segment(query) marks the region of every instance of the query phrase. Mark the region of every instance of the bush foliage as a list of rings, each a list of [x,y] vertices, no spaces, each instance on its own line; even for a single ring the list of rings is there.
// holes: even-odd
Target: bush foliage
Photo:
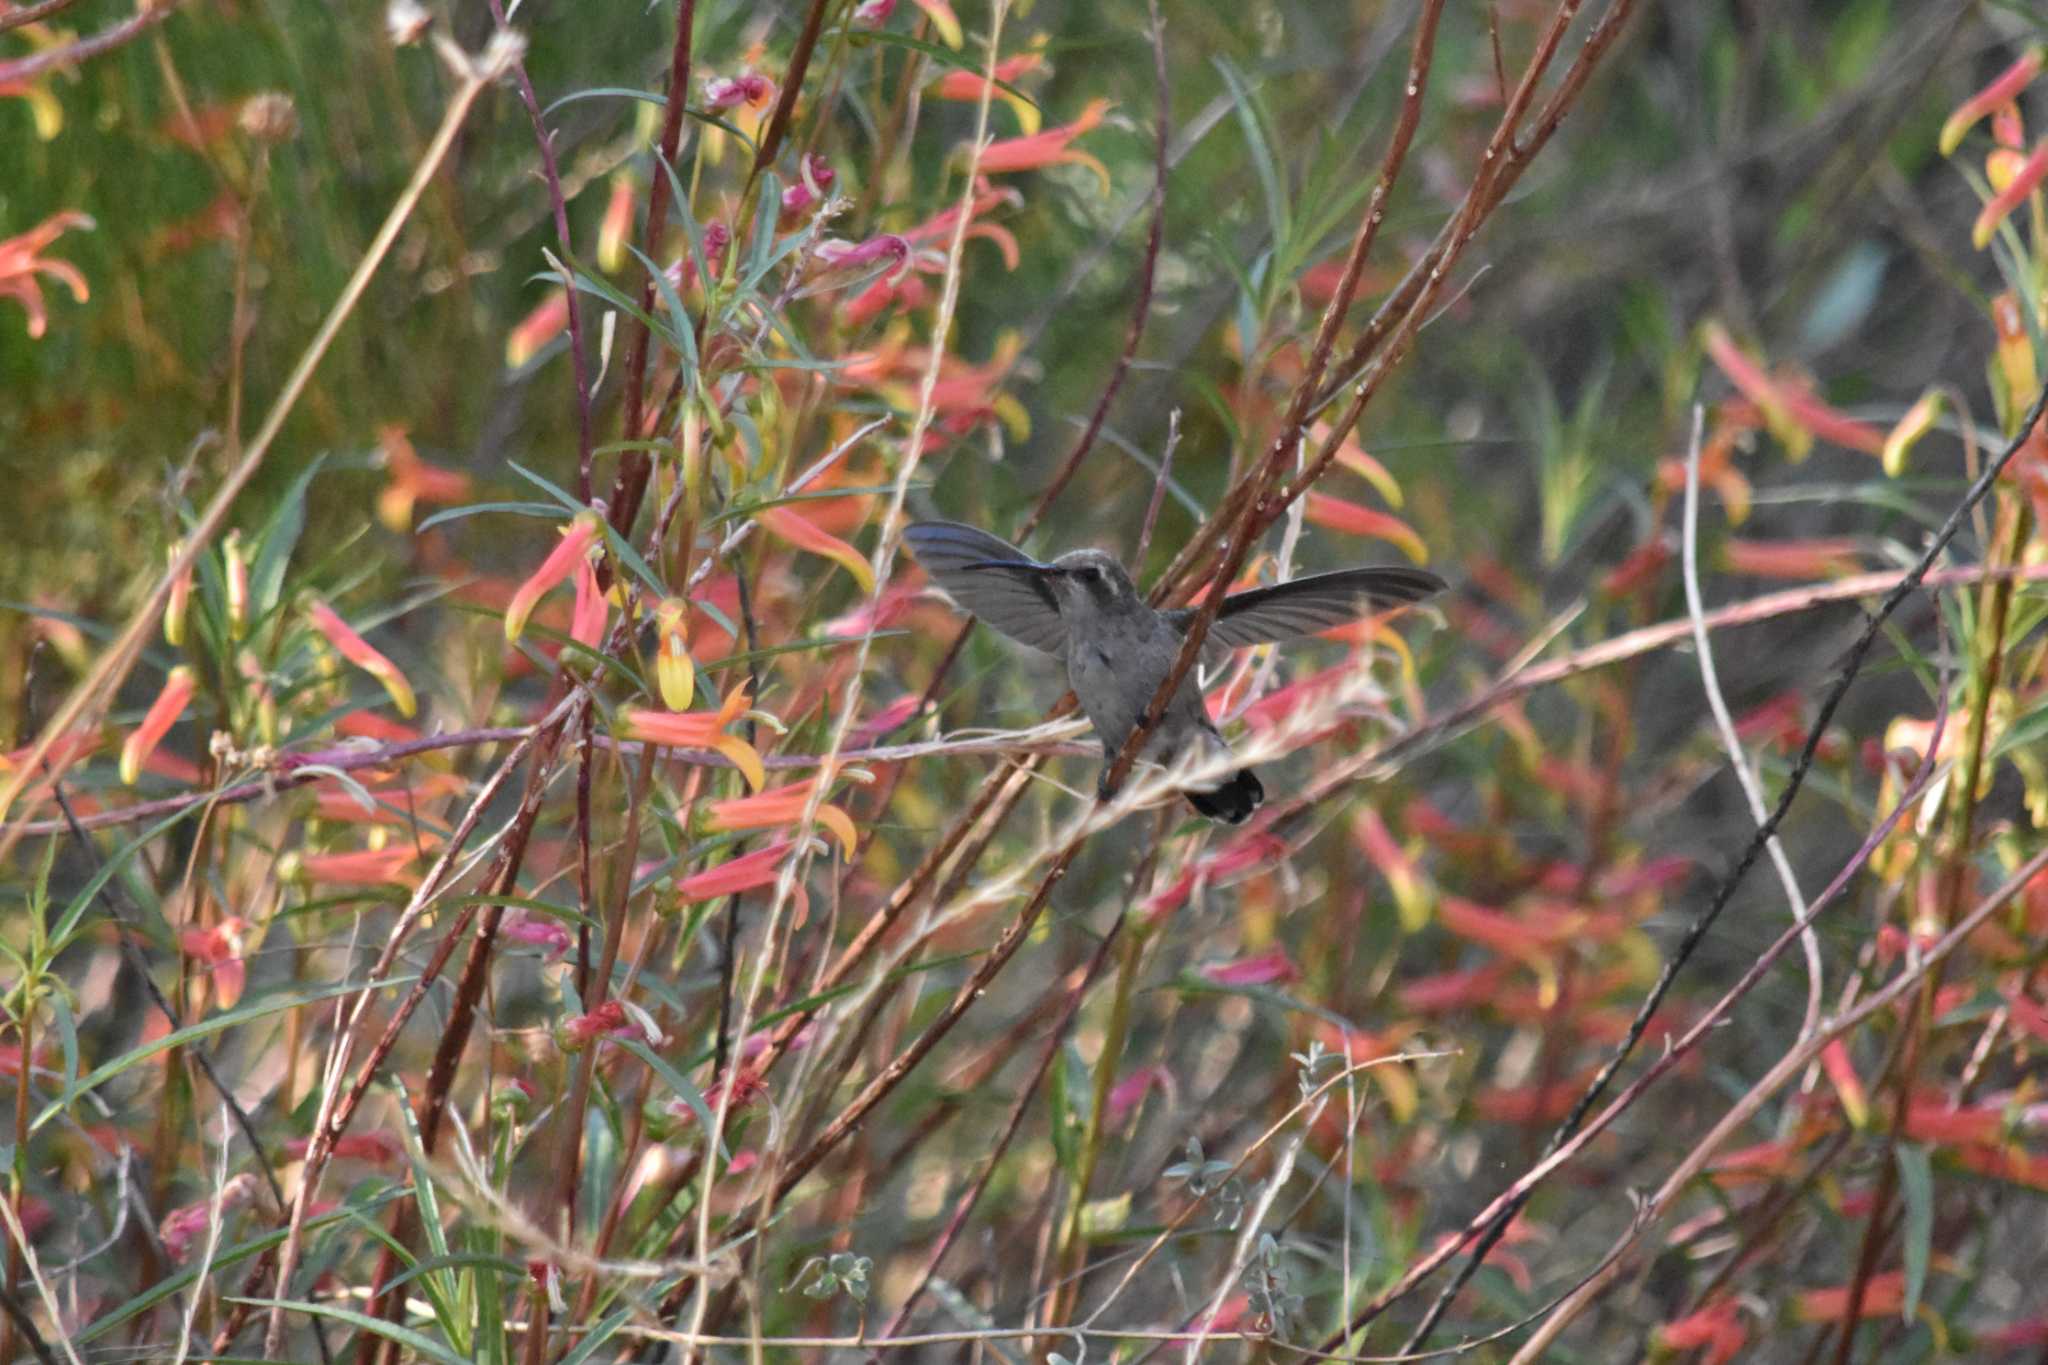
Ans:
[[[0,1359],[653,1360],[889,1356],[1378,1358],[1438,1349],[1489,1359],[1994,1359],[2043,1349],[2048,1042],[2048,532],[2048,97],[2042,16],[2028,5],[1339,4],[836,0],[330,5],[301,0],[0,0],[0,447],[11,479],[0,615],[5,1143]],[[1436,604],[1237,654],[1205,678],[1210,711],[1270,795],[1242,828],[1194,818],[1168,770],[1117,760],[1108,798],[1059,667],[960,617],[901,549],[908,520],[970,521],[1042,555],[1099,544],[1205,630],[1220,591],[1358,563],[1429,563],[1454,585]]]

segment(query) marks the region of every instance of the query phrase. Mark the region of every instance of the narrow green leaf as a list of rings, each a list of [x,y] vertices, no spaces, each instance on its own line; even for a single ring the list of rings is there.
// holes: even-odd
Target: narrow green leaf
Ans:
[[[639,1039],[624,1038],[613,1040],[646,1063],[675,1094],[682,1099],[696,1117],[704,1134],[713,1131],[714,1114],[701,1090],[679,1071]],[[721,1139],[720,1156],[729,1159]]]
[[[181,1047],[248,1022],[286,1010],[368,989],[383,990],[409,984],[418,978],[415,973],[389,977],[378,983],[346,982],[308,990],[283,991],[179,1029],[141,1045],[100,1066],[68,1086],[38,1114],[31,1124],[32,1131],[39,1129],[90,1090],[145,1060],[172,1048]]]
[[[395,1342],[417,1353],[424,1358],[452,1365],[474,1365],[467,1356],[458,1354],[424,1334],[351,1309],[304,1301],[248,1298],[227,1296],[225,1301],[261,1308],[282,1308],[288,1311],[329,1318]]]
[[[1904,1209],[1903,1246],[1905,1276],[1902,1319],[1910,1324],[1915,1318],[1925,1284],[1930,1259],[1934,1220],[1931,1163],[1927,1148],[1921,1144],[1899,1143],[1894,1147],[1901,1178],[1901,1192]]]

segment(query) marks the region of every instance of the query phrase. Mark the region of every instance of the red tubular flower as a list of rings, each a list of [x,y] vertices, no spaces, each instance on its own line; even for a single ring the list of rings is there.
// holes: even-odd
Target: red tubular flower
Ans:
[[[1747,1333],[1739,1321],[1740,1303],[1734,1297],[1714,1299],[1694,1313],[1667,1323],[1657,1329],[1656,1336],[1661,1345],[1672,1351],[1703,1350],[1702,1365],[1723,1365],[1740,1353],[1747,1340]]]
[[[608,603],[597,582],[596,576],[588,557],[577,560],[573,571],[574,587],[574,603],[569,634],[572,641],[594,651],[598,646],[608,614]]]
[[[246,966],[243,958],[248,922],[240,917],[228,916],[209,929],[188,928],[180,934],[180,948],[201,970],[210,974],[220,1008],[231,1008],[238,1002],[246,980]]]
[[[891,285],[901,278],[910,262],[910,244],[902,236],[884,233],[859,243],[833,238],[820,242],[813,253],[814,267],[804,275],[799,296],[809,296],[849,287],[888,274]]]
[[[120,761],[120,776],[124,784],[133,785],[138,778],[142,766],[171,727],[181,717],[193,694],[195,679],[191,667],[180,665],[171,670],[162,689],[142,720],[123,745]]]
[[[645,1028],[623,1002],[615,998],[604,1001],[595,1010],[573,1017],[556,1029],[557,1044],[566,1052],[578,1052],[588,1047],[592,1042],[607,1038],[638,1041],[650,1041]]]
[[[626,245],[633,228],[634,218],[633,209],[638,196],[638,186],[631,172],[622,169],[614,173],[610,182],[607,204],[601,221],[596,256],[599,268],[607,273],[616,272],[626,263]]]
[[[299,873],[311,884],[362,885],[407,884],[411,880],[400,872],[418,856],[411,842],[392,844],[381,848],[305,855],[299,861]]]
[[[1386,880],[1395,899],[1399,921],[1406,932],[1419,932],[1428,922],[1433,904],[1429,885],[1418,869],[1413,856],[1398,843],[1377,811],[1365,804],[1352,819],[1351,830],[1354,841],[1371,864]]]
[[[243,1172],[228,1180],[222,1187],[217,1198],[202,1199],[175,1209],[165,1217],[159,1228],[159,1237],[168,1256],[175,1262],[184,1259],[196,1244],[204,1240],[213,1220],[216,1203],[222,1217],[252,1202],[258,1190],[257,1176],[250,1172]]]
[[[776,880],[783,858],[793,844],[788,840],[780,840],[758,850],[738,856],[676,882],[676,891],[682,903],[695,903],[770,885]]]
[[[322,601],[312,598],[307,605],[308,615],[317,629],[343,657],[374,677],[382,684],[402,715],[409,718],[417,713],[416,694],[401,671],[385,656],[371,646]]]
[[[1988,246],[2000,223],[2016,208],[2048,177],[2048,138],[2044,138],[1984,207],[1973,224],[1972,235],[1973,244],[1979,251]]]
[[[1838,1096],[1851,1125],[1859,1131],[1868,1125],[1870,1114],[1868,1098],[1843,1041],[1839,1037],[1825,1046],[1820,1058],[1823,1068]]]
[[[764,76],[750,71],[731,77],[717,77],[706,80],[704,91],[706,107],[713,112],[720,112],[745,104],[756,107],[764,105],[774,95],[775,86]]]
[[[948,72],[932,84],[929,92],[938,99],[978,103],[988,82],[978,71],[954,70]],[[1014,110],[1022,135],[1034,135],[1040,131],[1041,117],[1039,108],[1029,100],[999,85],[989,88],[990,97],[1003,100]],[[1012,85],[1022,76],[1045,66],[1044,54],[1039,51],[1030,51],[1003,59],[996,64],[994,74],[996,81]]]
[[[2043,68],[2044,48],[2037,44],[2026,52],[1988,85],[1956,108],[1945,122],[1939,134],[1939,149],[1944,156],[1952,154],[1970,128],[1987,115],[2012,103],[2020,92]]]
[[[1201,969],[1202,976],[1219,985],[1238,986],[1281,984],[1298,980],[1301,973],[1283,949],[1274,949],[1266,953],[1232,962],[1212,964]]]
[[[551,290],[544,300],[513,328],[507,337],[505,358],[508,369],[522,368],[546,345],[566,329],[569,310],[568,295],[564,289],[558,287]]]
[[[95,221],[83,212],[67,211],[55,214],[24,233],[0,241],[0,298],[12,297],[19,301],[28,315],[28,334],[33,340],[43,337],[48,322],[38,275],[46,275],[67,286],[77,302],[84,303],[91,297],[84,275],[67,262],[44,258],[41,253],[66,231],[73,228],[92,229]]]
[[[1766,578],[1797,579],[1833,577],[1855,573],[1860,567],[1856,542],[1850,538],[1812,538],[1803,540],[1771,542],[1731,539],[1723,544],[1722,565],[1730,572]]]
[[[856,580],[863,592],[872,593],[875,582],[872,568],[864,557],[850,544],[824,531],[806,517],[789,506],[779,506],[764,510],[757,516],[760,524],[779,539],[808,552],[832,559],[844,567]]]
[[[1418,565],[1427,562],[1427,549],[1419,536],[1401,519],[1327,494],[1311,491],[1306,494],[1305,519],[1310,523],[1346,534],[1383,540],[1394,545]]]
[[[828,197],[836,180],[836,171],[820,154],[806,152],[800,163],[800,179],[783,191],[781,203],[784,219],[796,216],[820,203]]]
[[[418,456],[402,426],[388,425],[379,430],[379,443],[388,481],[377,497],[377,518],[389,529],[402,535],[411,529],[413,509],[420,502],[445,506],[465,501],[471,494],[471,479],[465,474],[429,463]]]
[[[601,534],[603,521],[594,511],[586,510],[576,514],[567,531],[537,571],[522,584],[510,600],[505,613],[505,632],[508,643],[517,643],[535,605],[544,594],[571,575],[577,562],[584,557]]]
[[[503,936],[513,941],[547,949],[547,959],[551,961],[560,957],[573,945],[574,939],[559,921],[521,911],[517,911],[501,920],[499,932]]]

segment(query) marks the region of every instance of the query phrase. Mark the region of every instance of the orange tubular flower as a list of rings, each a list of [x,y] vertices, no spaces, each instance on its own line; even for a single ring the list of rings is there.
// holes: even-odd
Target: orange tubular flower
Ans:
[[[1981,91],[1957,107],[1944,124],[1939,135],[1939,149],[1944,156],[1952,154],[1970,128],[1984,117],[2012,103],[2020,92],[2043,68],[2044,48],[2036,44]]]
[[[854,577],[864,592],[873,592],[875,584],[872,568],[854,547],[821,529],[808,519],[787,505],[763,510],[758,517],[761,525],[778,538],[798,548],[836,561]]]
[[[642,708],[628,708],[623,712],[625,737],[647,743],[686,749],[712,749],[724,755],[743,775],[756,793],[765,785],[765,768],[757,751],[742,738],[724,732],[752,702],[747,692],[737,690],[728,695],[718,711],[681,714]]]
[[[28,335],[35,340],[44,335],[48,321],[37,274],[47,275],[68,287],[77,303],[89,300],[89,288],[83,275],[67,262],[43,258],[41,253],[66,231],[73,228],[92,229],[95,221],[83,212],[67,211],[55,214],[24,233],[0,241],[0,297],[16,298],[28,314]]]
[[[1865,1285],[1858,1311],[1859,1318],[1898,1316],[1904,1306],[1904,1272],[1892,1271],[1871,1276]],[[1849,1314],[1852,1286],[1838,1286],[1807,1291],[1799,1295],[1795,1315],[1801,1322],[1840,1321]]]
[[[656,607],[657,644],[656,675],[662,702],[674,712],[686,711],[694,697],[694,666],[688,650],[688,604],[682,598],[668,597]]]
[[[1898,477],[1903,471],[1906,459],[1912,448],[1934,425],[1944,412],[1945,400],[1941,390],[1928,390],[1907,412],[1886,437],[1881,459],[1887,476]]]
[[[133,785],[139,776],[142,766],[168,731],[182,715],[193,695],[195,680],[191,667],[180,665],[171,670],[161,691],[141,722],[122,746],[119,772],[124,784]]]
[[[1108,171],[1098,159],[1086,153],[1073,150],[1070,144],[1083,134],[1098,126],[1110,107],[1110,101],[1099,98],[1090,102],[1074,122],[1029,135],[995,142],[983,150],[978,169],[986,174],[1028,171],[1064,163],[1083,164],[1096,173],[1105,194],[1111,189]]]
[[[791,825],[799,822],[816,778],[800,782],[760,792],[753,796],[716,802],[710,806],[712,828],[728,832]],[[814,818],[838,837],[846,857],[851,860],[858,849],[858,837],[850,816],[841,807],[821,802]]]
[[[418,712],[415,691],[402,672],[388,658],[369,644],[322,601],[312,598],[307,605],[308,615],[316,628],[343,657],[381,682],[402,715],[410,719]]]
[[[1988,246],[2000,223],[2016,209],[2048,176],[2048,138],[2044,138],[1984,207],[1973,224],[1972,235],[1973,246],[1980,250]]]
[[[602,521],[594,511],[585,510],[576,514],[563,537],[536,572],[524,582],[514,594],[506,609],[505,630],[508,643],[517,643],[535,605],[541,597],[571,574],[575,566],[601,534]]]
[[[782,860],[792,845],[789,840],[780,840],[758,850],[733,858],[685,878],[676,884],[676,890],[683,903],[704,901],[772,884],[777,877]]]

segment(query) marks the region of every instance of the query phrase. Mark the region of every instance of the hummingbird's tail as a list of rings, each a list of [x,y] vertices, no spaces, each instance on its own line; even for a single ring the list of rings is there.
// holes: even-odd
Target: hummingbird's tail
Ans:
[[[1240,770],[1220,787],[1209,791],[1188,790],[1185,794],[1195,809],[1205,816],[1235,825],[1244,822],[1264,799],[1264,789],[1252,770],[1248,768]]]

